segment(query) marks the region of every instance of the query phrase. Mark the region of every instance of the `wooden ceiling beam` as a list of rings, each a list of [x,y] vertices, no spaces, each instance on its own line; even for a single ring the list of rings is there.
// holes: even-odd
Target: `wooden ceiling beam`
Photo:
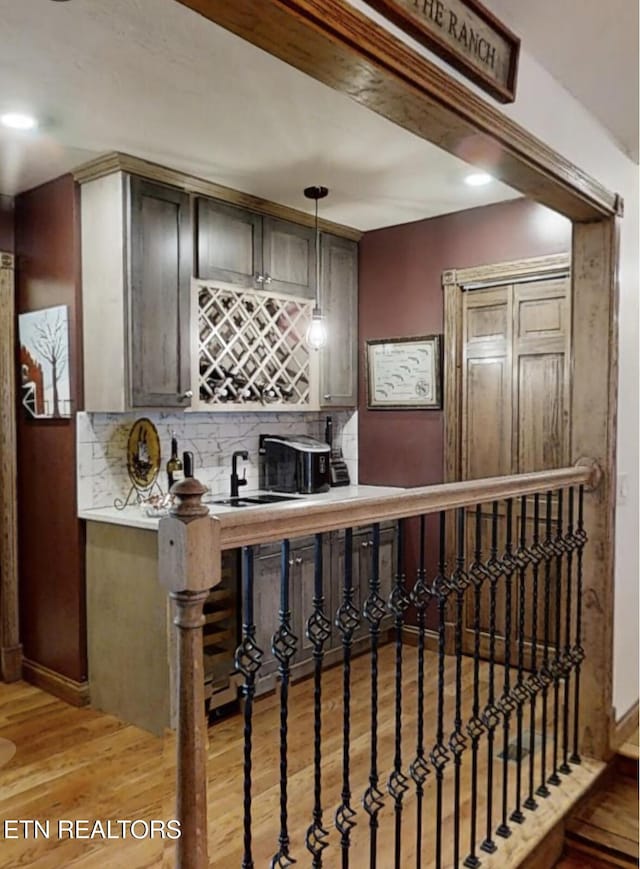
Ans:
[[[214,0],[176,0],[215,23],[353,99],[364,106],[473,165],[486,169],[496,178],[529,197],[576,221],[592,221],[621,212],[621,199],[534,136],[373,21],[343,0]],[[373,144],[363,142],[363,151]]]

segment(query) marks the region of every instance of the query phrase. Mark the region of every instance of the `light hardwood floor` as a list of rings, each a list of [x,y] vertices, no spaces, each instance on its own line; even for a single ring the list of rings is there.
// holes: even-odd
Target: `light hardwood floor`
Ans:
[[[51,822],[51,836],[0,841],[0,867],[140,867],[173,866],[173,846],[170,841],[130,838],[81,840],[55,837],[59,819],[110,820],[166,820],[174,817],[174,734],[158,738],[94,710],[73,708],[29,685],[0,685],[0,737],[16,743],[16,754],[0,772],[0,839],[4,820],[34,819]],[[210,866],[221,869],[240,865],[242,838],[242,718],[236,714],[210,728],[208,776]],[[257,866],[266,866],[276,849],[279,826],[278,747],[279,707],[277,694],[256,703],[254,727],[254,855]],[[292,688],[289,721],[289,824],[292,853],[303,867],[311,862],[303,838],[311,818],[313,790],[313,682],[305,680]],[[363,655],[352,663],[352,804],[357,813],[350,866],[368,866],[368,825],[360,800],[367,784],[370,745],[369,658]],[[339,866],[338,836],[333,826],[333,811],[340,800],[342,749],[342,670],[338,666],[323,675],[323,801],[331,846],[325,853],[325,867]],[[513,824],[514,836],[501,843],[496,856],[481,855],[483,868],[515,866],[544,830],[551,829],[557,816],[577,800],[602,767],[586,760],[540,807],[521,827]],[[394,735],[393,647],[388,646],[381,652],[379,754],[382,790],[393,765]],[[414,757],[416,732],[416,650],[406,646],[403,686],[403,769]],[[403,866],[415,866],[416,792],[412,784],[403,807]],[[388,793],[380,817],[378,866],[382,869],[392,866],[394,809]],[[426,788],[424,819],[424,867],[432,861],[434,834],[434,775],[430,774]],[[436,656],[428,653],[425,743],[431,748],[435,718]],[[452,774],[449,768],[445,790],[444,864],[452,866]],[[466,760],[462,769],[462,859],[468,852],[470,763]],[[446,659],[446,733],[450,732],[454,711],[455,660]],[[464,659],[464,717],[469,717],[472,698],[472,660]],[[486,790],[486,759],[484,743],[479,758],[480,794]],[[501,761],[496,760],[494,779],[496,815],[499,809]],[[515,783],[515,764],[510,762],[511,808]],[[486,691],[487,665],[482,665],[482,686]],[[479,812],[478,829],[484,831],[484,811]]]

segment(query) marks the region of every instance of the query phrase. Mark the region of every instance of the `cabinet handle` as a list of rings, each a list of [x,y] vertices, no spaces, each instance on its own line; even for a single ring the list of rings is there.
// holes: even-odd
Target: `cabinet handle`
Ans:
[[[193,396],[193,392],[191,389],[187,389],[189,390],[184,391],[181,396],[182,399],[191,399]]]
[[[296,557],[295,561],[296,565],[301,565],[303,561],[303,558],[301,557]]]

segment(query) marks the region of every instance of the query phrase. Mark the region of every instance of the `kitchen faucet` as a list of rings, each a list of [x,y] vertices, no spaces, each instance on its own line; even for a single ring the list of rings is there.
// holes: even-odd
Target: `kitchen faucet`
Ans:
[[[231,497],[237,497],[238,495],[239,487],[247,484],[246,475],[246,468],[245,466],[243,478],[239,478],[237,471],[237,462],[238,458],[242,458],[244,461],[248,461],[248,450],[240,450],[234,452],[232,456],[232,471],[230,479],[230,493]]]

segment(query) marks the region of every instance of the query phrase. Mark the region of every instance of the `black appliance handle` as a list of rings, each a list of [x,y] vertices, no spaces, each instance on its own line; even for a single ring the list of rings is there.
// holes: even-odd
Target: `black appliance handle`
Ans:
[[[325,442],[333,449],[333,422],[331,416],[326,416],[325,433]]]

